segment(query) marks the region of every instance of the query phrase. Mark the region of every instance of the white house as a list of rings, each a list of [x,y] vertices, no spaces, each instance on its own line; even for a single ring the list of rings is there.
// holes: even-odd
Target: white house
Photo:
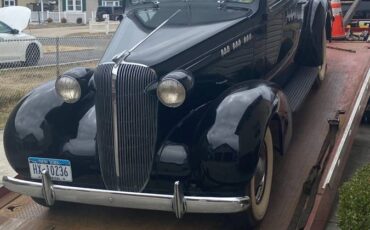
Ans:
[[[0,7],[13,6],[26,6],[30,8],[34,11],[30,20],[36,22],[40,21],[44,21],[48,18],[52,18],[54,22],[60,21],[61,18],[66,18],[68,22],[75,23],[78,18],[82,18],[84,23],[86,23],[94,16],[98,6],[121,6],[124,4],[124,0],[0,0]],[[41,9],[40,5],[44,5],[44,9]],[[50,9],[49,13],[46,12]]]

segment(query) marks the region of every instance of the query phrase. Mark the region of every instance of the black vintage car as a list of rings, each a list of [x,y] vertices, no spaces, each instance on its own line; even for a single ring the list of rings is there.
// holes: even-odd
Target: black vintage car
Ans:
[[[96,69],[76,68],[63,74],[53,81],[36,88],[21,100],[9,117],[4,133],[4,144],[8,160],[20,178],[4,177],[4,184],[8,189],[33,197],[36,202],[49,206],[59,202],[74,202],[119,207],[173,211],[179,219],[186,213],[239,213],[243,220],[255,224],[262,220],[267,210],[271,189],[274,154],[285,155],[292,133],[292,112],[297,110],[313,85],[323,80],[326,68],[325,45],[331,34],[331,13],[326,0],[240,0],[231,1],[201,0],[184,1],[176,0],[148,1],[128,0],[122,22]]]

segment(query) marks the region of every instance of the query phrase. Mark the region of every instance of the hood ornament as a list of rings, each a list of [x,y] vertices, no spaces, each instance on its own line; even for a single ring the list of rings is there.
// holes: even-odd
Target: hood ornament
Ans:
[[[125,61],[125,60],[130,54],[130,52],[126,50],[124,50],[124,51],[114,56],[112,60],[116,65],[118,65],[124,61]]]

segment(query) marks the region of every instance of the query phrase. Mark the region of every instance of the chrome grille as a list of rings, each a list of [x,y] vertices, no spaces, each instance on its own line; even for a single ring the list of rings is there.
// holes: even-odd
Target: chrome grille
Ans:
[[[149,68],[136,65],[121,65],[118,70],[116,85],[118,143],[118,159],[115,159],[114,153],[113,130],[112,89],[112,71],[113,65],[102,65],[96,70],[95,81],[97,89],[96,101],[98,136],[98,148],[103,178],[108,189],[116,189],[126,191],[138,192],[142,190],[149,179],[154,156],[157,130],[157,113],[158,101],[156,96],[149,95],[144,92],[145,88],[152,82],[156,80],[156,74]],[[119,176],[116,175],[115,161],[119,160]]]

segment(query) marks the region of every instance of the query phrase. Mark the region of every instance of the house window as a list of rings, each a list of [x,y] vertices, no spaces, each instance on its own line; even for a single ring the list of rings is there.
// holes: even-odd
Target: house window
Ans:
[[[4,0],[4,4],[5,8],[7,6],[15,6],[16,4],[16,0]]]
[[[121,5],[121,1],[103,1],[102,4],[104,6],[120,6]]]
[[[82,11],[82,0],[67,0],[67,11]]]

